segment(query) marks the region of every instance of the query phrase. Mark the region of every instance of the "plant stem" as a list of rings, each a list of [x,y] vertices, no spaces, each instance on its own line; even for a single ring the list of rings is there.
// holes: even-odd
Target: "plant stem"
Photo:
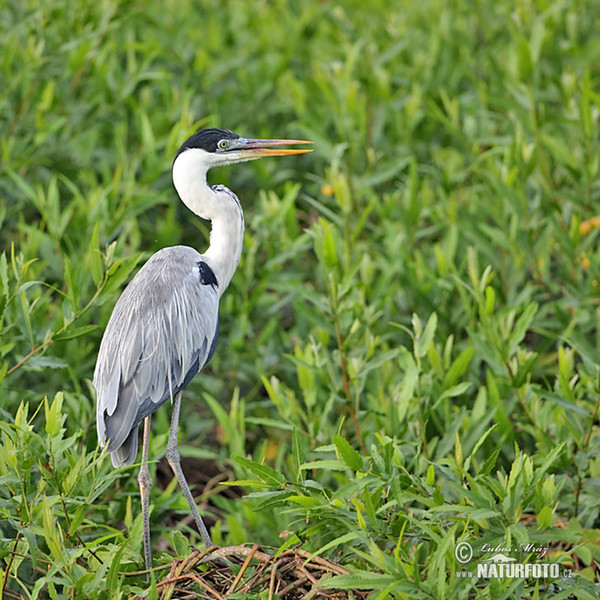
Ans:
[[[353,399],[350,387],[350,379],[348,375],[347,360],[344,341],[342,339],[341,328],[338,315],[339,306],[334,275],[330,274],[330,281],[332,310],[337,342],[338,350],[340,358],[340,366],[342,378],[342,384],[348,405],[350,414],[361,450],[366,456],[366,449],[361,434]],[[357,398],[356,404],[359,403]]]

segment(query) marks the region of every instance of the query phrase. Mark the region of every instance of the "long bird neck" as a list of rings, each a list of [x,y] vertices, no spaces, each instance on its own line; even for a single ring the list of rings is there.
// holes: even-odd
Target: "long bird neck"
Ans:
[[[215,273],[219,285],[220,295],[227,288],[239,264],[243,246],[244,224],[243,213],[239,201],[233,192],[223,186],[219,186],[214,193],[219,196],[223,211],[212,219],[212,226],[210,236],[210,244],[204,255],[205,260]]]
[[[202,256],[213,271],[217,279],[220,295],[227,288],[239,263],[243,246],[244,224],[243,213],[237,196],[225,186],[208,186],[206,179],[207,168],[198,168],[198,165],[185,165],[181,159],[184,155],[175,162],[173,170],[173,182],[181,199],[191,211],[200,217],[211,221],[210,245]]]

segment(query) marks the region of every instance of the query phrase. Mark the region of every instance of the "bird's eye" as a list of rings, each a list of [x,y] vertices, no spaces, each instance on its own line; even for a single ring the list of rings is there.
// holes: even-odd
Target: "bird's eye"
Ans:
[[[223,150],[227,148],[229,144],[227,140],[225,139],[223,139],[219,141],[217,145],[219,149]]]

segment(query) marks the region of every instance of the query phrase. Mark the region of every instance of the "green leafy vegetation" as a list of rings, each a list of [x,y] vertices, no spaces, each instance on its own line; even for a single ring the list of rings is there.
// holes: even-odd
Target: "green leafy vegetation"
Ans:
[[[220,126],[255,137],[302,137],[316,142],[312,155],[259,161],[210,173],[210,179],[237,191],[248,221],[242,262],[221,304],[221,334],[214,358],[183,394],[181,453],[197,473],[194,491],[218,545],[261,544],[281,553],[294,548],[340,563],[348,571],[323,580],[320,590],[364,590],[370,598],[597,598],[600,556],[600,250],[597,243],[600,208],[600,5],[590,0],[499,2],[357,0],[292,2],[64,0],[9,2],[0,7],[0,583],[5,598],[159,598],[156,582],[149,588],[143,570],[141,517],[135,467],[115,471],[97,447],[92,377],[99,341],[117,297],[144,260],[161,247],[182,243],[204,250],[210,226],[184,209],[170,183],[170,164],[180,143],[200,126]],[[151,514],[156,581],[199,540],[175,482],[156,462]],[[508,548],[519,563],[559,563],[558,578],[477,578],[476,564],[492,557],[484,548]],[[169,413],[166,406],[155,414],[149,455],[159,461],[166,447]],[[463,563],[455,550],[463,542],[476,553]],[[274,597],[269,588],[249,597]]]

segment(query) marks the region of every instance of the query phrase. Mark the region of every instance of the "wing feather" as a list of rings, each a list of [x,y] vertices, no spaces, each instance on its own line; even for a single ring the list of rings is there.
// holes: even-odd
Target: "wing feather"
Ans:
[[[201,273],[207,266],[198,252],[190,248],[179,246],[161,250],[151,257],[126,288],[116,304],[106,329],[100,348],[93,381],[97,394],[97,427],[100,444],[107,445],[116,466],[133,462],[137,449],[137,434],[132,434],[142,420],[184,387],[211,357],[218,331],[218,304],[219,296],[216,279],[207,284]]]

